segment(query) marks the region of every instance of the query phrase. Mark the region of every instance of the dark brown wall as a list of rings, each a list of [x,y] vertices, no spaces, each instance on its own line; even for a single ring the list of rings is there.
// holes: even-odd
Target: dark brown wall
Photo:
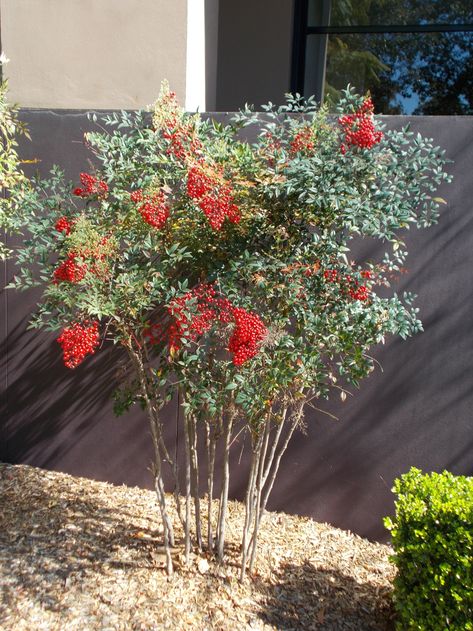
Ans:
[[[412,465],[428,470],[448,469],[456,473],[473,474],[473,317],[473,180],[470,169],[473,162],[473,117],[420,117],[409,119],[413,130],[434,138],[455,162],[450,168],[456,179],[438,193],[449,201],[438,226],[425,231],[411,231],[406,239],[411,251],[408,261],[409,274],[403,276],[396,289],[417,292],[425,332],[406,342],[390,340],[374,352],[383,368],[364,381],[352,398],[320,404],[322,408],[339,417],[337,422],[315,411],[307,417],[307,435],[297,435],[284,459],[271,504],[273,509],[305,514],[376,539],[386,538],[380,518],[392,510],[391,486],[394,478]],[[111,482],[151,487],[148,469],[151,457],[147,425],[138,409],[119,419],[113,417],[109,398],[120,363],[120,354],[108,347],[74,371],[65,370],[54,334],[26,331],[28,316],[41,292],[35,291],[20,294],[2,291],[2,355],[1,448],[0,459],[15,463],[26,463]],[[77,182],[79,172],[87,169],[88,154],[82,144],[83,131],[93,127],[82,112],[23,111],[35,141],[22,147],[25,158],[41,158],[40,169],[44,174],[55,162],[64,166],[69,177]],[[233,449],[235,473],[231,491],[233,496],[242,497],[247,460],[238,465],[242,442]],[[174,407],[169,411],[165,428],[170,438],[174,437],[176,417]],[[399,128],[407,122],[406,118],[386,117],[387,126]],[[364,244],[364,254],[375,255],[380,248]],[[4,276],[7,281],[14,271],[9,263]]]
[[[283,100],[283,95],[290,90],[290,69],[292,53],[293,11],[294,0],[240,0],[219,0],[218,56],[216,106],[216,111],[232,111],[240,109],[247,103],[257,107],[270,101],[277,104]]]

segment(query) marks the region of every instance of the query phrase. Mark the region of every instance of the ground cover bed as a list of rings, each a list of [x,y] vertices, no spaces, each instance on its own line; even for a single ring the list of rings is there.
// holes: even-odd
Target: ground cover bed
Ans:
[[[238,583],[239,539],[244,515],[243,504],[230,502],[228,529],[228,564],[221,568],[204,554],[193,555],[191,567],[185,566],[182,545],[177,546],[174,553],[176,571],[172,581],[165,576],[163,551],[160,546],[162,532],[154,493],[137,488],[121,487],[22,465],[0,464],[0,629],[20,631],[33,630],[61,631],[112,630],[194,629],[198,630],[279,629],[381,631],[392,629],[391,587],[394,571],[388,560],[390,548],[307,518],[268,512],[261,530],[260,551],[255,573],[243,584]]]

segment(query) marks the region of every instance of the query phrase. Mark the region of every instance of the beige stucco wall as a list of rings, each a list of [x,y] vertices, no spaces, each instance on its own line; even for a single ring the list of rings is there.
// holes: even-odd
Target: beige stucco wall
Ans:
[[[10,97],[24,107],[63,108],[137,108],[145,106],[156,98],[161,80],[167,78],[183,105],[185,101],[186,62],[187,0],[0,0],[2,48],[11,61],[5,70],[10,82]]]

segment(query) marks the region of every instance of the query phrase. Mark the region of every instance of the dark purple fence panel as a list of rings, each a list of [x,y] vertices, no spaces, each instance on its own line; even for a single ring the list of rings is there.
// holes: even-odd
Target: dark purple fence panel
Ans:
[[[405,342],[390,339],[374,353],[383,368],[364,381],[359,391],[345,401],[322,402],[320,407],[340,418],[336,421],[312,410],[307,416],[307,433],[296,435],[284,459],[269,508],[308,515],[374,539],[387,539],[380,518],[393,510],[393,499],[390,490],[394,478],[414,465],[426,470],[448,469],[456,473],[473,475],[473,271],[473,117],[385,117],[387,127],[399,128],[409,121],[413,130],[434,138],[454,161],[450,168],[455,180],[438,193],[449,201],[438,227],[406,234],[410,251],[408,273],[400,278],[396,290],[417,292],[425,332]],[[111,410],[110,397],[122,359],[117,349],[107,348],[74,371],[63,368],[60,351],[53,334],[26,331],[28,316],[40,295],[38,291],[19,294],[2,290],[2,382],[0,459],[14,463],[26,463],[102,480],[150,488],[151,449],[146,422],[139,409],[117,420]],[[82,143],[83,132],[94,127],[83,112],[25,110],[21,115],[29,124],[34,142],[22,146],[25,159],[40,158],[39,169],[44,175],[55,162],[61,164],[69,177],[77,183],[80,171],[87,170],[89,156]],[[232,450],[235,472],[231,488],[232,496],[242,498],[248,460],[241,458],[242,440]],[[172,441],[176,431],[176,407],[170,406],[166,419],[167,435]],[[366,243],[361,249],[372,257],[383,249]],[[9,262],[3,275],[6,283],[14,272]]]

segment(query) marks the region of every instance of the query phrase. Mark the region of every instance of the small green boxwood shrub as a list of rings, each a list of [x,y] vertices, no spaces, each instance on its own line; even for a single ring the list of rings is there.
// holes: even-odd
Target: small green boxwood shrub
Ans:
[[[390,530],[395,553],[391,559],[399,569],[394,584],[394,597],[398,618],[398,630],[441,631],[450,630],[465,631],[473,629],[473,478],[456,476],[448,472],[425,474],[413,467],[409,472],[395,481],[394,491],[397,495],[395,518],[385,518],[385,525]]]

